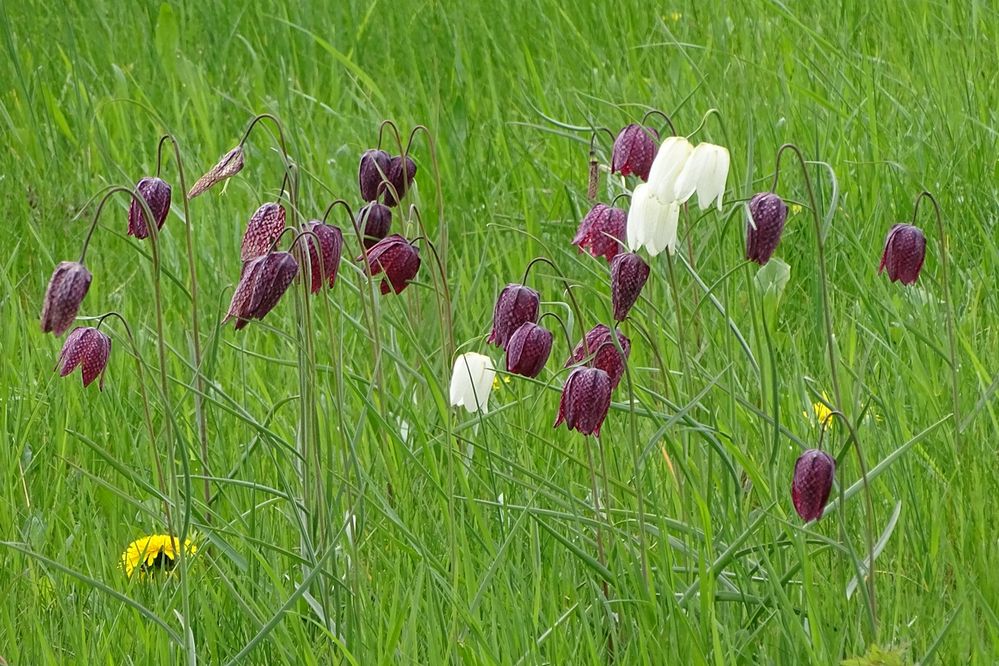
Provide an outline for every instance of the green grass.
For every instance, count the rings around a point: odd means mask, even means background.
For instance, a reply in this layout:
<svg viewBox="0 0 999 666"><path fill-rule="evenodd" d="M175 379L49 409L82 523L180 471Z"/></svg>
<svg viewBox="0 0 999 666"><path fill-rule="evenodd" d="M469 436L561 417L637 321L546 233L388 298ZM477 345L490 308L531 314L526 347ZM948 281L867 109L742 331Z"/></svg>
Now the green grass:
<svg viewBox="0 0 999 666"><path fill-rule="evenodd" d="M95 0L63 8L28 0L0 4L0 238L3 244L0 301L0 471L0 655L12 664L229 662L280 664L467 663L827 664L865 653L874 644L904 654L905 663L992 663L999 658L995 408L999 251L995 239L999 16L989 2L744 2L570 6L547 0L531 3L131 3ZM209 457L203 465L198 442L181 188L171 156L163 175L174 187L174 210L161 234L168 404L161 393L149 245L125 236L126 199L113 199L87 255L95 279L80 314L120 311L134 329L149 385L156 456L181 484L165 498L179 516L187 506L201 551L182 576L127 581L117 563L131 540L167 529L133 359L121 325L107 322L115 343L104 393L51 372L62 341L38 331L42 294L54 264L78 256L90 214L71 220L105 184L129 184L154 171L159 134L172 131L181 145L188 184L237 141L253 113L279 115L301 174L300 212L314 219L338 195L355 203L357 158L376 141L379 121L429 126L437 142L443 217L427 142L417 139L419 206L433 240L447 236L447 275L458 350L500 354L486 344L494 298L536 255L550 256L573 284L586 321L572 321L572 336L610 317L607 266L568 245L585 211L588 134L557 125L620 127L659 107L689 134L711 107L719 111L694 138L727 145L733 157L724 214L693 212L674 270L679 298L675 301L662 255L625 332L633 341L629 380L616 393L596 457L601 513L594 509L586 439L552 427L568 349L561 335L538 382L516 378L493 393L490 413L481 419L447 408L450 359L427 249L416 287L372 301L357 265L345 261L337 287L310 301L315 361L303 362L297 289L263 320L240 332L218 326L239 273L239 240L251 211L277 195L283 172L273 138L255 131L243 173L191 203L200 303ZM780 193L806 207L791 215L777 254L792 270L779 304L756 293L753 268L742 265L743 199L771 186L776 147L788 141L832 167L811 169L823 213L836 204L825 230L830 301L842 399L871 473L877 629L871 630L863 587L845 594L867 547L860 469L841 422L825 439L839 457L835 495L854 490L816 525L802 526L790 503L790 475L798 453L819 440L810 405L823 393L832 397L815 242L803 179L793 160L785 160ZM944 290L939 237L928 206L919 213L930 251L917 287L905 289L876 274L883 237L925 188L940 200L951 250L950 295ZM555 271L538 265L530 277L548 312L570 313ZM956 314L960 432L955 429L946 328L948 296ZM206 508L199 478L206 469L218 499ZM314 436L298 441L303 414L315 413ZM603 178L600 198L619 189Z"/></svg>

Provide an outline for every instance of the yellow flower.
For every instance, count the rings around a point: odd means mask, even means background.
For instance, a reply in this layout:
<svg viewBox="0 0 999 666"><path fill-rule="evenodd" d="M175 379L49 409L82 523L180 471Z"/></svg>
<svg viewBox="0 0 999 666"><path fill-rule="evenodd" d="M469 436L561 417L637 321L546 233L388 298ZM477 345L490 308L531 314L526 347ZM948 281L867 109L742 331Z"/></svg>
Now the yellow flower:
<svg viewBox="0 0 999 666"><path fill-rule="evenodd" d="M792 204L790 208L790 211L792 215L796 215L802 212L802 206L798 204Z"/></svg>
<svg viewBox="0 0 999 666"><path fill-rule="evenodd" d="M502 384L499 376L494 376L492 386L492 390L497 390L501 388L503 384L510 384L511 380L509 376L503 376L502 380Z"/></svg>
<svg viewBox="0 0 999 666"><path fill-rule="evenodd" d="M827 405L830 400L826 393L822 392L822 400L813 403L812 408L814 416L820 427L833 412ZM828 422L827 427L832 427L833 423L832 418ZM809 415L807 412L803 412L803 414L807 419Z"/></svg>
<svg viewBox="0 0 999 666"><path fill-rule="evenodd" d="M129 579L138 568L140 577L158 568L169 571L176 565L179 551L177 538L168 535L159 534L143 537L132 542L122 555L120 564ZM188 556L194 555L197 551L197 546L188 539L184 545Z"/></svg>

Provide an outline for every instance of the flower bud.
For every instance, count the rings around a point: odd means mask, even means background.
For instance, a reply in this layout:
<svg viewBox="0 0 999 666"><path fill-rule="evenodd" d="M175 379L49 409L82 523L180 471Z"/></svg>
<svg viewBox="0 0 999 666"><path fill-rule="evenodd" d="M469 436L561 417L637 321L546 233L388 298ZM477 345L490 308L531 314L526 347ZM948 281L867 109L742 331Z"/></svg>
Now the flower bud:
<svg viewBox="0 0 999 666"><path fill-rule="evenodd" d="M796 511L801 518L806 521L818 520L822 515L830 493L834 477L835 467L835 461L829 454L817 449L809 449L800 456L795 464L792 486L792 500Z"/></svg>
<svg viewBox="0 0 999 666"><path fill-rule="evenodd" d="M598 202L581 221L572 243L578 246L580 253L585 249L594 257L603 256L610 262L620 251L626 236L627 213L621 209Z"/></svg>
<svg viewBox="0 0 999 666"><path fill-rule="evenodd" d="M396 206L401 199L405 197L415 178L418 165L407 155L393 157L389 164L387 174L391 187L384 187L384 203L389 206Z"/></svg>
<svg viewBox="0 0 999 666"><path fill-rule="evenodd" d="M926 241L924 234L919 228L908 224L895 224L887 235L879 268L879 274L886 269L891 281L900 281L905 285L912 285L918 278L925 259Z"/></svg>
<svg viewBox="0 0 999 666"><path fill-rule="evenodd" d="M391 290L397 294L401 292L417 274L421 263L418 250L400 235L394 234L379 241L363 255L357 258L358 262L366 259L369 275L373 277L379 274L385 275L380 284L381 294L386 294Z"/></svg>
<svg viewBox="0 0 999 666"><path fill-rule="evenodd" d="M610 263L611 277L611 292L614 320L623 321L638 298L650 274L650 269L646 262L638 255L634 253L618 254Z"/></svg>
<svg viewBox="0 0 999 666"><path fill-rule="evenodd" d="M235 318L236 322L235 329L239 330L247 325L251 319L261 319L272 310L298 273L298 264L289 252L274 252L250 260L244 265L242 275L234 293L223 324Z"/></svg>
<svg viewBox="0 0 999 666"><path fill-rule="evenodd" d="M380 240L387 236L391 226L392 218L392 210L387 206L376 201L371 201L360 210L358 216L358 224L363 231L363 243L365 248L371 248Z"/></svg>
<svg viewBox="0 0 999 666"><path fill-rule="evenodd" d="M761 265L766 265L774 252L780 240L787 216L787 207L784 201L776 194L769 192L755 194L748 204L748 217L746 227L746 258Z"/></svg>
<svg viewBox="0 0 999 666"><path fill-rule="evenodd" d="M599 432L609 410L611 394L611 386L610 379L605 371L597 368L577 368L570 373L563 388L557 417L554 428L564 422L570 430L576 430L582 434L599 436Z"/></svg>
<svg viewBox="0 0 999 666"><path fill-rule="evenodd" d="M242 240L241 258L244 262L265 254L270 250L271 246L285 228L285 210L280 204L271 202L263 205L254 213L249 221Z"/></svg>
<svg viewBox="0 0 999 666"><path fill-rule="evenodd" d="M487 342L506 349L510 338L514 331L526 322L536 322L540 304L540 298L537 292L523 285L517 284L508 284L501 292L494 307L493 327Z"/></svg>
<svg viewBox="0 0 999 666"><path fill-rule="evenodd" d="M188 194L188 199L192 199L198 196L216 184L238 173L244 167L244 153L241 145L232 149L222 157L214 167L206 173L193 185Z"/></svg>
<svg viewBox="0 0 999 666"><path fill-rule="evenodd" d="M656 143L659 134L653 129L648 129L638 124L630 124L621 130L615 140L612 151L611 172L627 176L633 174L637 175L644 181L648 180L651 166L657 150Z"/></svg>
<svg viewBox="0 0 999 666"><path fill-rule="evenodd" d="M146 202L155 220L157 229L161 229L170 210L171 198L171 188L166 182L159 178L147 178L140 179L136 186L136 191ZM150 234L148 223L141 204L133 198L129 209L127 233L140 239L146 238Z"/></svg>
<svg viewBox="0 0 999 666"><path fill-rule="evenodd" d="M54 271L50 279L44 298L41 316L41 327L43 332L51 332L58 336L65 332L72 324L75 319L81 303L89 288L93 275L79 262L61 262Z"/></svg>
<svg viewBox="0 0 999 666"><path fill-rule="evenodd" d="M630 354L630 340L617 330L616 334L618 341L624 353L623 357L614 345L609 328L603 324L598 324L584 335L585 344L581 341L573 350L564 367L581 362L588 357L593 356L588 365L604 370L608 375L611 381L611 389L616 388L624 374L627 359Z"/></svg>
<svg viewBox="0 0 999 666"><path fill-rule="evenodd" d="M507 371L516 374L531 378L538 376L549 358L552 349L553 335L550 331L532 322L528 321L519 326L510 337L506 350L506 363Z"/></svg>
<svg viewBox="0 0 999 666"><path fill-rule="evenodd" d="M342 231L337 227L313 220L305 223L305 230L311 232L315 237L308 235L305 238L310 258L311 292L316 293L321 289L324 282L328 283L328 287L332 288L336 280L341 259L343 243Z"/></svg>
<svg viewBox="0 0 999 666"><path fill-rule="evenodd" d="M359 187L362 199L368 202L376 200L383 187L382 183L388 174L391 157L386 151L373 149L369 149L363 153L360 159L358 175Z"/></svg>
<svg viewBox="0 0 999 666"><path fill-rule="evenodd" d="M103 390L103 374L107 365L111 348L111 341L109 337L95 328L91 327L77 327L67 337L60 353L56 368L62 378L66 376L80 365L84 388L89 386L96 378L100 377L99 389Z"/></svg>

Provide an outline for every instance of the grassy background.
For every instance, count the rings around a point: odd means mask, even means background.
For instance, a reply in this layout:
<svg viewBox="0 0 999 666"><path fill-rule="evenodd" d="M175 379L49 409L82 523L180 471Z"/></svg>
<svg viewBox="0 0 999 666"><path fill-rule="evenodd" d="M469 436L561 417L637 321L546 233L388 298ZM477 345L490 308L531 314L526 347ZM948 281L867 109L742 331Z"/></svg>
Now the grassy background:
<svg viewBox="0 0 999 666"><path fill-rule="evenodd" d="M999 658L995 430L996 202L997 14L988 2L697 3L569 6L546 0L528 3L306 2L271 9L252 2L47 4L28 0L0 4L0 217L3 248L0 341L0 539L0 654L10 663L173 663L191 657L151 616L178 632L189 625L198 659L223 664L248 647L245 663L811 663L832 664L879 643L913 662L990 663ZM243 174L191 203L201 295L212 487L222 492L209 511L195 495L194 524L202 550L185 578L125 581L117 559L130 540L165 529L132 358L119 325L104 393L51 372L61 341L40 333L36 314L53 265L77 256L87 222L71 218L106 183L130 184L154 170L156 138L170 130L181 144L188 183L237 141L252 114L268 110L283 119L302 176L301 213L316 218L336 196L356 201L356 158L376 141L379 120L430 127L437 141L445 216L438 215L430 150L416 142L420 207L435 240L446 226L455 339L462 350L484 351L494 296L538 254L550 256L577 287L587 327L609 319L607 266L567 246L584 212L588 134L555 125L621 127L655 106L672 115L682 134L692 132L710 107L720 111L695 138L728 145L733 161L725 214L693 215L688 228L696 275L674 261L679 300L669 290L667 259L660 256L631 324L634 418L622 384L602 438L607 480L594 513L586 440L552 428L567 347L561 336L541 381L502 384L482 422L446 408L449 370L426 251L419 286L379 300L372 329L361 275L345 264L337 288L314 301L318 441L307 460L309 525L301 528L289 497L303 497L293 454L300 406L295 296L241 333L216 327L238 274L238 244L249 213L278 194L282 174L273 139L255 132ZM832 387L824 346L814 239L808 208L792 215L777 255L792 267L779 309L760 300L741 255L743 211L734 201L770 187L776 147L788 140L836 170L836 200L826 170L814 168L822 209L837 204L826 232L830 291L845 414L855 423L869 468L897 453L871 484L874 536L887 535L876 564L877 634L869 628L863 594L845 595L865 546L863 493L804 530L788 498L793 461L819 438L810 403ZM170 419L190 449L171 462L198 473L182 214L174 160L163 171L174 187L174 213L163 229L164 299L172 409L152 386L157 455L167 464ZM118 310L130 321L152 378L158 366L147 246L124 236L125 199L117 199L104 217L87 259L95 277L82 314ZM928 207L919 214L930 252L917 288L904 289L875 274L882 241L891 223L908 218L922 188L940 198L952 253L950 295L957 316L961 433L953 425L940 238ZM549 310L566 314L564 289L542 265L530 277ZM799 169L788 159L779 190L791 201L808 202ZM838 483L854 485L861 472L852 451L839 458ZM847 430L839 424L830 432L833 451L844 451ZM303 533L314 536L314 556L300 548ZM606 567L597 560L597 530L606 549ZM384 363L374 369L375 331ZM774 439L775 392L781 433Z"/></svg>

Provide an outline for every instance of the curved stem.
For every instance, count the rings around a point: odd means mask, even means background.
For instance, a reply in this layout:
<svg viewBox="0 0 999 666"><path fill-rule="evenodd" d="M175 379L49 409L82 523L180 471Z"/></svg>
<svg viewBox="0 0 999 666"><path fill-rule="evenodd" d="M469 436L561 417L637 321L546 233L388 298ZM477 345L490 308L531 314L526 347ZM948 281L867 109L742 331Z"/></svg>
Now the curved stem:
<svg viewBox="0 0 999 666"><path fill-rule="evenodd" d="M696 134L704 127L706 123L708 118L713 115L717 115L720 119L721 115L719 110L715 108L711 108L706 111L701 120L698 126L688 136L687 134L688 138Z"/></svg>
<svg viewBox="0 0 999 666"><path fill-rule="evenodd" d="M571 354L573 347L573 343L563 320L555 312L545 312L538 319L538 326L545 317L553 317L558 321Z"/></svg>
<svg viewBox="0 0 999 666"><path fill-rule="evenodd" d="M527 279L530 271L533 266L538 263L545 263L555 270L563 284L569 299L573 310L582 330L582 311L577 302L569 284L564 275L555 263L546 257L540 256L531 260L525 270L521 284L526 286ZM583 338L584 353L587 353L587 343L583 334Z"/></svg>
<svg viewBox="0 0 999 666"><path fill-rule="evenodd" d="M288 153L283 126L280 120L275 116L269 113L262 113L255 116L251 119L243 136L237 145L241 147L245 144L249 137L251 132L258 123L266 119L271 121L275 126L278 133L280 146L284 157L287 158Z"/></svg>
<svg viewBox="0 0 999 666"><path fill-rule="evenodd" d="M161 136L158 143L156 154L157 155L156 162L156 169L155 174L157 178L160 177L162 164L162 155L163 147L166 141L173 141L176 147L176 143L170 134L166 134ZM182 182L181 183L182 191L184 187Z"/></svg>
<svg viewBox="0 0 999 666"><path fill-rule="evenodd" d="M325 225L327 222L328 216L337 205L341 205L345 208L350 219L353 227L357 227L356 219L352 208L348 202L343 199L336 199L328 205L321 219L321 220Z"/></svg>
<svg viewBox="0 0 999 666"><path fill-rule="evenodd" d="M403 149L403 144L400 131L394 121L387 119L379 123L378 136L376 147L380 150L382 145L383 135L385 128L389 127L395 136L397 144L401 154L408 152Z"/></svg>
<svg viewBox="0 0 999 666"><path fill-rule="evenodd" d="M615 196L611 201L609 205L612 207L616 205L617 201L622 198L626 198L630 201L632 197L631 193L624 192Z"/></svg>
<svg viewBox="0 0 999 666"><path fill-rule="evenodd" d="M675 127L670 117L665 113L658 109L654 109L649 111L643 116L641 124L645 125L649 117L657 115L664 119L664 120L670 129L672 137L677 135Z"/></svg>
<svg viewBox="0 0 999 666"><path fill-rule="evenodd" d="M948 350L951 369L952 389L952 395L955 429L955 446L959 451L961 447L960 435L961 431L961 424L959 398L959 381L956 348L955 317L951 293L949 275L949 255L945 229L941 209L935 197L930 192L923 190L916 198L912 219L913 225L916 222L921 202L925 199L930 201L933 206L941 251L941 261L943 286L947 307Z"/></svg>

